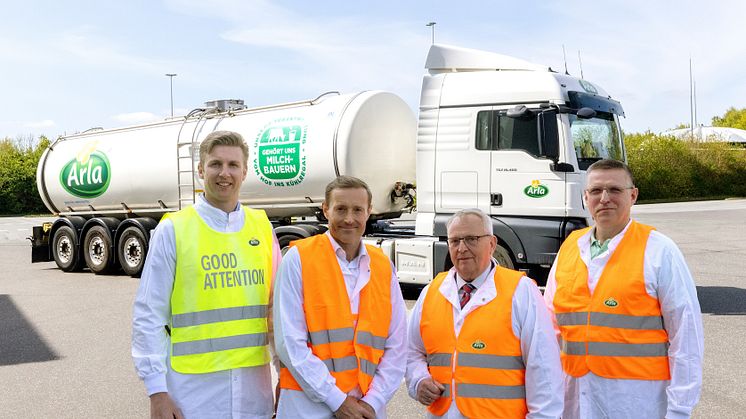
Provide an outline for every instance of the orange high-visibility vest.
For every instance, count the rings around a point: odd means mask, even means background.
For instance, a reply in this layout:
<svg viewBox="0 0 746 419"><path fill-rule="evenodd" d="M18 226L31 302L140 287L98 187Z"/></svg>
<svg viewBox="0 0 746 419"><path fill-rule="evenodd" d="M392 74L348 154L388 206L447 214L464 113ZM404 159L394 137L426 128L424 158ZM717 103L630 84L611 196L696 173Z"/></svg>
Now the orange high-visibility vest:
<svg viewBox="0 0 746 419"><path fill-rule="evenodd" d="M468 314L458 336L454 333L453 306L439 291L441 284L448 277L448 272L439 273L432 282L423 302L420 331L427 354L428 368L432 378L445 386L445 392L427 409L434 415L443 416L448 410L454 393L458 409L464 416L478 418L524 418L528 412L525 397L525 367L521 352L520 339L514 335L512 327L512 302L514 293L523 273L496 266L493 278L497 293L495 299ZM454 280L452 275L448 280Z"/></svg>
<svg viewBox="0 0 746 419"><path fill-rule="evenodd" d="M602 377L620 379L670 380L670 373L668 359L668 335L664 328L659 301L646 292L643 267L645 249L650 232L654 228L633 221L606 265L592 296L588 286L588 270L580 255L578 240L589 228L573 232L565 241L560 250L556 271L557 290L553 302L557 321L561 334L561 356L564 372L577 378L591 372Z"/></svg>
<svg viewBox="0 0 746 419"><path fill-rule="evenodd" d="M336 381L336 386L346 394L358 386L366 394L384 351L392 315L391 294L390 296L392 271L390 262L379 248L365 245L370 259L370 280L361 291L356 326L342 273L330 240L324 233L292 243L298 248L301 264L305 318L309 334L309 344L313 354L323 361ZM283 367L280 373L280 388L297 390L301 388L288 369Z"/></svg>

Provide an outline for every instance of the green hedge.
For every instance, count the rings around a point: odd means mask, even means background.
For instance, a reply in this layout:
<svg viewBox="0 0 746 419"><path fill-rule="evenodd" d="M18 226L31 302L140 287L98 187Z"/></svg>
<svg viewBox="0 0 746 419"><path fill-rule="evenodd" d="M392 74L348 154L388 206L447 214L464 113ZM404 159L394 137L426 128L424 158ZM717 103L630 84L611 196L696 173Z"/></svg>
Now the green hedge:
<svg viewBox="0 0 746 419"><path fill-rule="evenodd" d="M635 182L640 190L640 200L680 200L729 197L746 197L746 147L718 142L697 142L680 140L669 136L659 136L648 132L641 134L629 134L625 136L625 143L629 165L635 177Z"/></svg>
<svg viewBox="0 0 746 419"><path fill-rule="evenodd" d="M36 169L40 157L49 144L48 138L42 136L38 139L28 138L21 138L13 140L7 138L0 141L0 215L14 215L47 213L48 211L42 202L37 189L36 180Z"/></svg>

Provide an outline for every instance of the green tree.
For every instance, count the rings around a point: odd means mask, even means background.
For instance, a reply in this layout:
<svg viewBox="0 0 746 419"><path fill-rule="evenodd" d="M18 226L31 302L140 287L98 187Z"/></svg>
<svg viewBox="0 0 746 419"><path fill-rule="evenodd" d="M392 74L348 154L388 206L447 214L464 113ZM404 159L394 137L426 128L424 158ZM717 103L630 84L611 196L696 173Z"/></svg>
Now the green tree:
<svg viewBox="0 0 746 419"><path fill-rule="evenodd" d="M719 127L728 127L742 129L746 130L746 108L738 109L731 107L726 112L722 117L715 116L712 120L712 126Z"/></svg>
<svg viewBox="0 0 746 419"><path fill-rule="evenodd" d="M47 212L40 198L36 184L36 170L40 157L50 143L46 137L42 136L37 139L32 137L12 139L6 138L0 141L0 214L21 214Z"/></svg>

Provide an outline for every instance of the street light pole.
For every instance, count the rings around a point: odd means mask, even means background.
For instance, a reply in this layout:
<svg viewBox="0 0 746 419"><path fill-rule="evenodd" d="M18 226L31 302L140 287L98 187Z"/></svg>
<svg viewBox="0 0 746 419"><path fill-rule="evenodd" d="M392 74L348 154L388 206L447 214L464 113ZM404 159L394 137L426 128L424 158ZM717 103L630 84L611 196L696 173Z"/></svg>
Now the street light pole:
<svg viewBox="0 0 746 419"><path fill-rule="evenodd" d="M173 104L173 77L177 76L177 74L175 73L166 73L168 74L164 74L169 77L170 81L170 94L171 114L172 119L174 115Z"/></svg>
<svg viewBox="0 0 746 419"><path fill-rule="evenodd" d="M434 43L434 30L436 23L437 22L432 21L428 23L427 22L426 26L431 27L431 37L432 35L431 41L433 45Z"/></svg>

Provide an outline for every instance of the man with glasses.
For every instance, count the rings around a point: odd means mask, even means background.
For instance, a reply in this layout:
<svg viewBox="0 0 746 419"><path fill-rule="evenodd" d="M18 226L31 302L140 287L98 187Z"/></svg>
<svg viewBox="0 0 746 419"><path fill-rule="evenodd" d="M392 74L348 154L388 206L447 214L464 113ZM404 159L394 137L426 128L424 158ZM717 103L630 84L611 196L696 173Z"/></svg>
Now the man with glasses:
<svg viewBox="0 0 746 419"><path fill-rule="evenodd" d="M450 218L447 224L449 254L454 266L447 272L440 273L422 292L412 312L408 329L409 344L406 377L409 395L427 407L429 417L460 418L464 417L497 418L558 418L562 411L562 375L557 344L549 315L535 282L520 272L499 267L492 256L497 244L490 217L478 209L460 210Z"/></svg>
<svg viewBox="0 0 746 419"><path fill-rule="evenodd" d="M565 373L565 407L563 418L688 418L699 398L702 378L703 340L701 314L694 283L680 250L671 240L651 227L638 223L630 218L631 208L638 196L631 172L624 163L614 160L601 160L588 167L584 200L595 222L595 226L573 232L564 242L550 272L544 298L552 312L561 348L562 365Z"/></svg>

